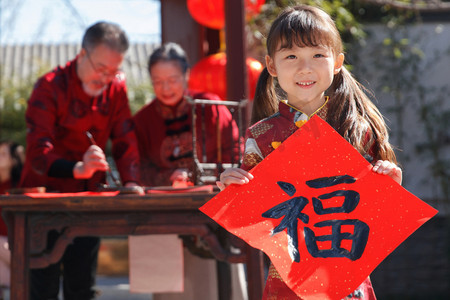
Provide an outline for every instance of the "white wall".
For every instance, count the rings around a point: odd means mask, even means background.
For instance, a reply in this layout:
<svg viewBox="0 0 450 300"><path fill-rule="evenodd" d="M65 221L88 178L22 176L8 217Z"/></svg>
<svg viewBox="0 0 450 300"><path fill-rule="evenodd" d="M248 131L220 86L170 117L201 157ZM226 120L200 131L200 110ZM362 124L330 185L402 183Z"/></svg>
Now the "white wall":
<svg viewBox="0 0 450 300"><path fill-rule="evenodd" d="M430 172L429 165L432 161L430 153L419 155L416 149L417 144L427 142L424 125L419 119L421 107L418 103L423 98L427 104L438 100L442 102L437 110L440 115L445 112L450 115L450 23L429 23L425 24L410 26L406 29L402 29L395 31L396 38L408 38L411 44L423 51L423 60L415 59L418 64L418 68L414 70L408 70L414 63L408 63L400 67L410 73L417 75L417 79L402 83L400 76L391 78L389 84L399 83L401 87L400 99L403 103L404 113L403 128L396 116L391 110L396 98L394 92L385 92L381 87L385 81L382 71L378 71L374 69L387 64L388 69L390 61L384 57L384 52L380 46L383 40L389 35L387 27L380 25L371 25L366 28L370 35L365 47L358 52L358 59L351 63L355 68L353 72L360 82L375 92L377 100L376 104L388 120L388 124L391 129L391 142L396 145L403 141L399 157L404 170L404 187L422 199L430 199L445 198L436 179L433 179ZM450 132L447 121L446 127L442 125L443 140L446 136L449 140L445 147L440 148L442 157L450 164ZM434 88L426 97L419 97L418 87ZM438 98L438 89L445 89L440 93L446 96ZM399 128L402 128L402 132L398 132Z"/></svg>

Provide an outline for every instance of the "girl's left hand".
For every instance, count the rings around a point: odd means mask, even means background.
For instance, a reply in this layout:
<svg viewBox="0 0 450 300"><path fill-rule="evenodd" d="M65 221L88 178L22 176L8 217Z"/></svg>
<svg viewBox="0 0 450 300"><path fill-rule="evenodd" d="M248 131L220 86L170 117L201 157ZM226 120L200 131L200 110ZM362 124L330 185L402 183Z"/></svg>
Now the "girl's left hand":
<svg viewBox="0 0 450 300"><path fill-rule="evenodd" d="M402 170L395 164L389 161L379 160L378 160L373 167L372 170L377 173L380 174L388 175L398 183L401 184L402 180Z"/></svg>

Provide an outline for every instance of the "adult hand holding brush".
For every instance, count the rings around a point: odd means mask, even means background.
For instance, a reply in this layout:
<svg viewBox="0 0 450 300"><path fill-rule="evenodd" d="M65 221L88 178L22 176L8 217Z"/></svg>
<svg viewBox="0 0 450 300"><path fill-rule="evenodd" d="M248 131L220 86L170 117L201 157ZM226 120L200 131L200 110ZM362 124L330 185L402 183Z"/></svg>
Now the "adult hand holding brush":
<svg viewBox="0 0 450 300"><path fill-rule="evenodd" d="M107 172L110 168L105 155L102 149L98 146L96 144L92 136L89 132L85 132L91 142L91 145L83 155L83 160L76 163L73 172L74 178L81 179L86 179L91 178L96 171L102 171Z"/></svg>
<svg viewBox="0 0 450 300"><path fill-rule="evenodd" d="M97 171L105 171L111 178L114 182L120 193L127 194L144 194L143 188L134 182L127 182L123 188L121 182L113 173L110 168L105 155L102 149L98 147L92 135L89 131L86 131L86 136L90 139L91 145L85 153L82 162L78 162L74 169L74 176L77 178L89 178ZM77 169L80 173L78 174L82 176L89 175L88 177L76 177L75 173ZM79 165L79 168L76 166Z"/></svg>

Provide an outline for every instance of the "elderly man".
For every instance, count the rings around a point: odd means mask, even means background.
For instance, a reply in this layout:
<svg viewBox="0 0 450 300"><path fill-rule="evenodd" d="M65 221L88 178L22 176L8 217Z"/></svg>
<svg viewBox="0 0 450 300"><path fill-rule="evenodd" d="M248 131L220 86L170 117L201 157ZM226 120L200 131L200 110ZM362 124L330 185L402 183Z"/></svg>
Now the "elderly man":
<svg viewBox="0 0 450 300"><path fill-rule="evenodd" d="M109 168L104 152L108 140L111 140L112 153L122 180L125 186L138 186L138 154L135 134L127 97L124 76L120 68L129 44L126 34L118 25L101 21L88 28L83 38L82 48L77 56L63 67L59 67L39 78L29 99L26 114L27 132L27 143L26 160L21 180L21 187L45 186L49 192L66 192L96 191L100 183L105 183L105 173ZM60 262L43 269L35 269L30 272L31 299L58 299L60 277L63 277L63 291L65 300L95 299L94 290L99 238L95 237L78 237L66 250ZM51 248L60 233L55 231L49 234L47 247Z"/></svg>

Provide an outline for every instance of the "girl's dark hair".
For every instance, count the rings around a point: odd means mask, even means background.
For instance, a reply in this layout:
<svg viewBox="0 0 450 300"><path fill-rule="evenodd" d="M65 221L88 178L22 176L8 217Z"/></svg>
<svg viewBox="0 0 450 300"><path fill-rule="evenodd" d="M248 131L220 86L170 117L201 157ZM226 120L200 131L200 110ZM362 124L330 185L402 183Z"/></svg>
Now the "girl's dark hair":
<svg viewBox="0 0 450 300"><path fill-rule="evenodd" d="M13 187L17 187L20 181L21 174L23 166L24 161L23 154L24 156L24 151L23 146L20 145L14 142L6 141L0 141L0 145L7 145L9 149L10 155L13 161L13 166L10 172L11 180L11 186Z"/></svg>
<svg viewBox="0 0 450 300"><path fill-rule="evenodd" d="M90 51L99 45L102 44L115 51L122 54L128 50L129 46L129 41L127 36L120 26L114 23L106 22L102 21L94 24L87 29L84 35L82 42L82 48Z"/></svg>
<svg viewBox="0 0 450 300"><path fill-rule="evenodd" d="M181 46L175 43L171 42L165 44L154 50L154 52L150 55L148 63L148 71L150 72L152 66L159 62L167 62L171 61L176 62L179 64L183 74L185 74L189 68L189 62L186 53Z"/></svg>
<svg viewBox="0 0 450 300"><path fill-rule="evenodd" d="M273 114L278 111L278 107L279 97L274 87L275 83L273 78L265 67L260 74L256 85L254 98L252 111L250 125L251 125Z"/></svg>
<svg viewBox="0 0 450 300"><path fill-rule="evenodd" d="M327 116L327 122L362 154L370 154L375 161L381 159L396 162L394 151L388 141L389 136L385 122L381 114L366 94L366 89L358 83L349 71L343 66L340 72L334 76L334 80L325 94L330 97ZM267 52L272 59L276 51L285 48L290 48L296 45L300 47L308 47L325 46L332 50L335 57L344 51L340 35L333 20L327 13L318 8L305 5L300 5L285 9L272 24L267 39ZM269 116L278 110L279 94L276 93L274 82L266 68L261 74L258 82L254 100L251 123L255 122Z"/></svg>

